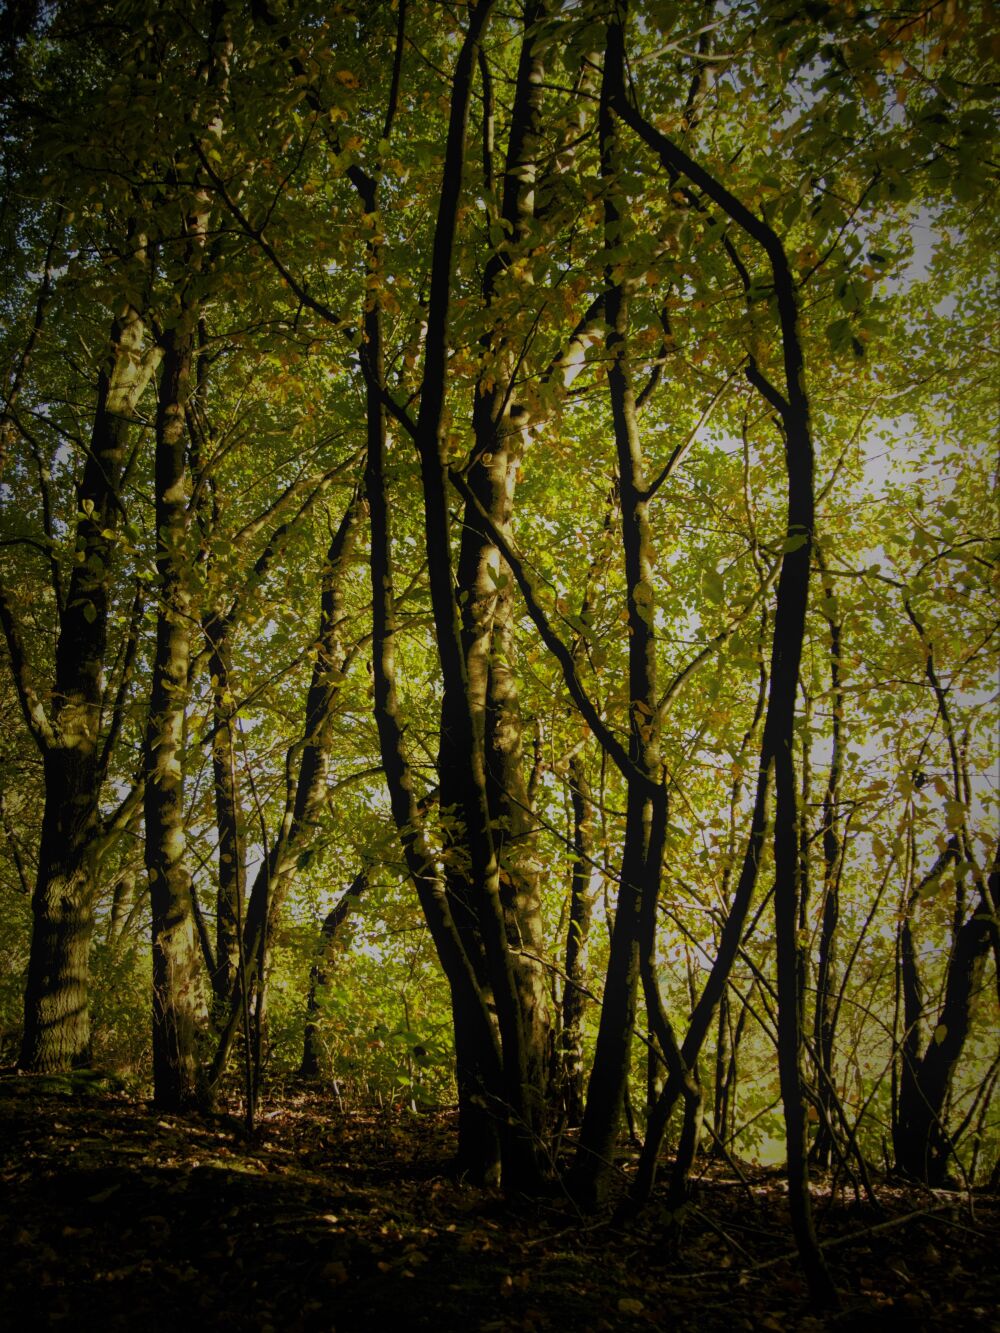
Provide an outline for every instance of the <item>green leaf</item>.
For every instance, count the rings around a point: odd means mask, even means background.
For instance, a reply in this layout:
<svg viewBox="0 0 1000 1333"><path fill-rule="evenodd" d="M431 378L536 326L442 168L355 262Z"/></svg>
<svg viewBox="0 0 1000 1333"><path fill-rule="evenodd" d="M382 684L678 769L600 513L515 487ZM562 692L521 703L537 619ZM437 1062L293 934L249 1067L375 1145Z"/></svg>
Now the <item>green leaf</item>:
<svg viewBox="0 0 1000 1333"><path fill-rule="evenodd" d="M784 554L788 554L798 550L805 546L809 539L808 534L802 533L794 533L787 536L782 543L781 549Z"/></svg>
<svg viewBox="0 0 1000 1333"><path fill-rule="evenodd" d="M702 587L709 600L717 604L722 602L725 597L725 587L723 579L716 570L709 570L702 575Z"/></svg>

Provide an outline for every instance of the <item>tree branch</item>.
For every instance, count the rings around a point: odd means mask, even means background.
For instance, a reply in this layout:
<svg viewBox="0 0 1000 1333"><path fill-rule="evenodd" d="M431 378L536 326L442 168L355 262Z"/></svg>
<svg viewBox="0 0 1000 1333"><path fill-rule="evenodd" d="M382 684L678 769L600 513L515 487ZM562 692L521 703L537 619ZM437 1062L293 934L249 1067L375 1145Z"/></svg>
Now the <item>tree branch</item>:
<svg viewBox="0 0 1000 1333"><path fill-rule="evenodd" d="M6 589L0 581L0 618L7 646L11 671L20 707L29 731L42 755L57 747L59 742L48 716L31 682L31 673L20 632Z"/></svg>

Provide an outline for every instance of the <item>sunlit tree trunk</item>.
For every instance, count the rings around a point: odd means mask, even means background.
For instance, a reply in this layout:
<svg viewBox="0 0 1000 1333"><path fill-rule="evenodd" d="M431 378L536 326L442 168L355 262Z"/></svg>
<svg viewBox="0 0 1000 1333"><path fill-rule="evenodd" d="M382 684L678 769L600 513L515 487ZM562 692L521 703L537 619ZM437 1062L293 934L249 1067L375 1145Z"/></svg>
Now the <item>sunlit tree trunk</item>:
<svg viewBox="0 0 1000 1333"><path fill-rule="evenodd" d="M543 944L534 822L524 771L521 718L514 670L513 587L509 572L478 520L475 504L466 505L456 576L461 613L468 703L483 755L485 798L499 870L499 892L523 1044L524 1113L532 1136L543 1135L547 1113L546 1088L550 1062L551 1005L541 955ZM505 532L511 520L518 467L525 444L526 409L519 401L515 380L519 349L507 342L492 347L488 335L482 341L487 366L477 385L472 414L474 441L467 474L476 501ZM534 189L544 70L535 46L540 6L534 5L525 14L505 166L501 177L499 214L504 236L515 246L534 211ZM449 882L464 939L484 985L492 986L483 932L491 929L480 913L494 910L452 869ZM467 756L456 753L456 736L447 719L445 703L439 762L443 808L459 806L467 781ZM498 284L509 261L509 252L498 247L485 262L483 302L488 308L498 295ZM483 152L488 189L492 184L492 88L484 69L485 120L489 141Z"/></svg>
<svg viewBox="0 0 1000 1333"><path fill-rule="evenodd" d="M468 898L479 928L501 1038L503 1083L500 1126L505 1184L514 1189L534 1188L540 1167L531 1081L532 1050L517 982L517 969L509 944L501 891L501 871L488 803L483 719L477 712L463 644L461 613L456 596L450 548L450 522L446 478L447 443L446 416L449 317L454 275L454 252L472 85L477 53L493 2L482 0L469 13L469 23L454 69L442 187L435 225L420 406L414 434L420 465L431 601L443 687L442 734L448 740L440 761L442 817L453 822L453 839L467 857ZM449 798L453 791L457 799L451 808Z"/></svg>
<svg viewBox="0 0 1000 1333"><path fill-rule="evenodd" d="M190 482L186 461L185 404L191 390L193 339L189 328L181 325L166 332L156 425L155 504L157 538L158 614L149 711L145 743L145 810L146 864L150 885L153 973L153 1055L154 1095L161 1108L182 1109L196 1104L199 1094L197 1035L205 1017L201 972L201 953L195 930L190 873L187 866L184 797L185 725L191 651L192 604L187 553Z"/></svg>
<svg viewBox="0 0 1000 1333"><path fill-rule="evenodd" d="M559 1051L559 1089L568 1126L575 1127L581 1123L584 1105L585 1070L582 1022L586 1003L585 987L590 929L595 897L595 869L593 857L593 828L594 812L590 789L581 757L575 754L570 761L569 785L573 814L573 846L574 850L565 956L565 986L563 994Z"/></svg>
<svg viewBox="0 0 1000 1333"><path fill-rule="evenodd" d="M112 324L110 353L98 381L96 409L87 459L77 490L76 557L65 596L56 588L59 622L54 681L48 715L29 681L28 662L13 609L2 597L0 610L25 719L42 752L45 796L36 880L32 898L32 935L24 1009L24 1029L19 1065L27 1070L60 1070L90 1062L89 957L95 895L100 891L94 875L105 832L98 805L120 719L119 711L102 735L112 570L116 538L122 519L121 487L125 471L132 413L152 373L152 362L143 357L144 323L131 306Z"/></svg>

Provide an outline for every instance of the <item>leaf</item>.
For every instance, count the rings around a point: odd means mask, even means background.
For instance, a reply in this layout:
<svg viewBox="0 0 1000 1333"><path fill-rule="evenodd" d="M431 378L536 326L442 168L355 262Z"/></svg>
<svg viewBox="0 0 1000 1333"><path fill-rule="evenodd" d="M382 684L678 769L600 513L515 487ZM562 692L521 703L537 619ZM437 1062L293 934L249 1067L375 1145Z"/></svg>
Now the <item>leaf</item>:
<svg viewBox="0 0 1000 1333"><path fill-rule="evenodd" d="M950 799L946 802L945 811L945 822L948 829L953 832L959 831L963 825L966 813L966 807L962 802Z"/></svg>
<svg viewBox="0 0 1000 1333"><path fill-rule="evenodd" d="M809 539L808 534L802 533L793 533L786 537L783 542L781 549L784 554L788 554L803 548Z"/></svg>
<svg viewBox="0 0 1000 1333"><path fill-rule="evenodd" d="M725 597L725 588L723 580L717 571L709 570L702 576L702 586L706 596L713 602L717 604L722 602Z"/></svg>

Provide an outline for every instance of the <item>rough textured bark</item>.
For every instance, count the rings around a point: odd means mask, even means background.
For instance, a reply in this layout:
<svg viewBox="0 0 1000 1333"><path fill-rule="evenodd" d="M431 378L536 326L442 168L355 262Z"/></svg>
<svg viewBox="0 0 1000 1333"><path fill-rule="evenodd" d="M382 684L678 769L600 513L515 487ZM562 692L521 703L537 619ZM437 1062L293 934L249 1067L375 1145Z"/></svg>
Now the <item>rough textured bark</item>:
<svg viewBox="0 0 1000 1333"><path fill-rule="evenodd" d="M431 601L442 680L442 734L447 737L447 754L441 757L442 814L453 822L453 838L468 858L468 893L479 928L501 1035L504 1115L501 1124L505 1183L514 1188L534 1188L538 1174L537 1142L533 1133L536 1110L531 1085L531 1054L502 904L500 866L489 812L482 720L476 716L464 652L460 611L456 598L450 548L450 525L446 479L447 444L445 418L449 314L454 272L454 251L474 68L482 36L492 8L492 0L482 0L473 8L454 70L442 186L434 235L420 408L414 436L420 464Z"/></svg>
<svg viewBox="0 0 1000 1333"><path fill-rule="evenodd" d="M90 1056L89 955L96 885L94 871L105 832L98 807L115 735L100 736L105 697L111 569L122 510L121 493L132 413L152 371L152 362L143 358L144 324L138 312L130 306L112 325L108 358L98 380L97 402L88 455L78 488L77 554L64 601L59 606L59 626L50 710L47 714L31 682L28 662L11 605L0 595L0 611L24 718L42 754L45 797L36 881L32 897L32 939L26 990L20 1067L31 1070L55 1070L88 1064Z"/></svg>
<svg viewBox="0 0 1000 1333"><path fill-rule="evenodd" d="M473 505L467 502L457 570L469 707L484 750L485 794L499 866L500 898L523 1034L527 1112L532 1134L544 1133L551 1021L548 988L540 954L543 946L538 866L535 861L535 828L524 770L521 719L513 663L513 586L503 560L479 522ZM516 397L517 347L505 341L493 348L487 335L481 344L489 359L475 390L472 416L474 439L467 476L478 502L505 531L511 521L518 465L526 442L526 411ZM526 10L501 192L500 218L511 246L516 246L534 210L534 191L544 69L535 45L539 5ZM479 969L484 983L488 974L476 893L453 872L449 883L471 957L483 956ZM467 758L456 751L453 735L446 724L441 733L440 774L443 805L458 806L466 779ZM490 255L483 270L483 301L489 308L511 253L505 245ZM483 59L484 96L490 97L488 66Z"/></svg>
<svg viewBox="0 0 1000 1333"><path fill-rule="evenodd" d="M185 862L184 781L185 713L189 683L192 605L185 554L187 545L189 482L186 460L185 404L191 389L193 342L190 330L181 326L166 332L156 425L155 483L159 606L149 712L145 742L145 800L146 864L150 885L153 968L153 1063L155 1100L164 1109L182 1109L197 1104L199 1093L197 1037L205 1013L201 989L200 950L195 929L190 872Z"/></svg>

